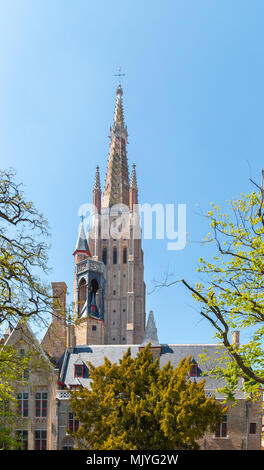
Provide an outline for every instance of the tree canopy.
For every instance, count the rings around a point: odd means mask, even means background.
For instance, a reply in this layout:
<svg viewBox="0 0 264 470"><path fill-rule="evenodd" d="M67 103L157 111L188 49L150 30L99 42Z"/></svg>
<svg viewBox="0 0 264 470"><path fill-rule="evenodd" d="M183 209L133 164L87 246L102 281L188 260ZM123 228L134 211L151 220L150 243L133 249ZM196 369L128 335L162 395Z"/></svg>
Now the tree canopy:
<svg viewBox="0 0 264 470"><path fill-rule="evenodd" d="M216 425L222 421L222 415L226 410L212 397L206 397L203 380L197 383L189 377L190 359L183 359L175 369L170 362L160 369L158 359L153 362L152 352L149 344L132 359L130 348L119 362L112 364L106 357L103 365L95 368L89 363L90 376L92 380L90 389L84 388L72 393L71 400L71 406L76 418L81 424L78 430L74 435L78 448L116 450L173 449L198 449L197 439L201 438L207 430L213 431Z"/></svg>
<svg viewBox="0 0 264 470"><path fill-rule="evenodd" d="M27 370L29 362L33 368L32 351L34 345L29 337L29 344L31 352L22 357L15 345L4 345L8 335L3 334L6 329L10 333L19 322L21 328L30 319L43 323L47 314L52 309L52 300L48 286L40 278L47 272L48 248L46 241L49 234L47 221L37 210L31 201L27 201L23 193L21 184L17 183L14 170L0 170L0 329L1 333L0 344L0 441L7 448L14 445L14 440L10 433L11 426L14 422L16 397L15 392L16 385L23 383L23 375Z"/></svg>
<svg viewBox="0 0 264 470"><path fill-rule="evenodd" d="M195 300L199 303L201 315L209 321L215 329L216 335L226 348L226 357L222 366L218 364L212 372L217 376L225 377L227 385L224 390L229 398L234 398L234 392L241 376L244 380L244 390L252 396L258 396L260 389L264 384L264 354L263 345L264 323L264 199L263 184L257 190L242 196L237 200L229 201L230 213L223 213L214 203L211 209L207 214L211 227L211 231L207 236L206 241L215 245L216 255L210 260L200 258L198 271L204 276L203 280L194 286L185 280L181 280L191 292ZM232 344L231 333L236 330L243 331L248 339L244 344Z"/></svg>
<svg viewBox="0 0 264 470"><path fill-rule="evenodd" d="M16 323L19 318L41 317L47 310L50 305L50 297L48 287L41 280L41 276L48 271L47 262L48 258L47 253L48 247L46 241L49 234L47 221L38 212L33 203L25 199L21 186L15 179L15 172L11 170L0 170L0 289L0 325L4 322Z"/></svg>

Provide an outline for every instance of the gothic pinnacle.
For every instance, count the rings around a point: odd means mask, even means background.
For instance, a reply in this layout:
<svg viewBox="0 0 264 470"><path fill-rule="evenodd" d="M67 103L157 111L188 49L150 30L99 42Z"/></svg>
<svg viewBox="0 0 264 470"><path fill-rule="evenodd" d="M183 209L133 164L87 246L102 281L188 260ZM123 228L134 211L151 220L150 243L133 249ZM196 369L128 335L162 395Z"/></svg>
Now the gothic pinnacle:
<svg viewBox="0 0 264 470"><path fill-rule="evenodd" d="M99 166L96 167L96 172L94 184L94 190L101 190L100 179Z"/></svg>
<svg viewBox="0 0 264 470"><path fill-rule="evenodd" d="M130 186L132 188L137 189L137 185L136 170L136 166L134 163L132 166L132 170Z"/></svg>

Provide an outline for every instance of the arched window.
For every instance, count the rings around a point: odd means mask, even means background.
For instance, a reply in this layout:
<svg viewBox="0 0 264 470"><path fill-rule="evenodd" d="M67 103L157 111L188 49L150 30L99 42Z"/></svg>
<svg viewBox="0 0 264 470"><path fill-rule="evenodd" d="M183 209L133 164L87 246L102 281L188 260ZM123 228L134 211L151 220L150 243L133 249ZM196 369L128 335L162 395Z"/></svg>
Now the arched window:
<svg viewBox="0 0 264 470"><path fill-rule="evenodd" d="M117 249L115 246L113 249L113 264L117 264Z"/></svg>
<svg viewBox="0 0 264 470"><path fill-rule="evenodd" d="M85 279L82 279L79 286L79 314L81 314L82 309L86 301L86 294L87 296L86 289L86 283Z"/></svg>
<svg viewBox="0 0 264 470"><path fill-rule="evenodd" d="M102 255L102 260L105 265L107 264L107 248L103 248Z"/></svg>
<svg viewBox="0 0 264 470"><path fill-rule="evenodd" d="M89 286L89 304L92 313L96 313L97 311L97 301L96 294L99 288L98 282L96 279L92 279Z"/></svg>
<svg viewBox="0 0 264 470"><path fill-rule="evenodd" d="M125 246L123 249L123 264L127 264L127 249Z"/></svg>

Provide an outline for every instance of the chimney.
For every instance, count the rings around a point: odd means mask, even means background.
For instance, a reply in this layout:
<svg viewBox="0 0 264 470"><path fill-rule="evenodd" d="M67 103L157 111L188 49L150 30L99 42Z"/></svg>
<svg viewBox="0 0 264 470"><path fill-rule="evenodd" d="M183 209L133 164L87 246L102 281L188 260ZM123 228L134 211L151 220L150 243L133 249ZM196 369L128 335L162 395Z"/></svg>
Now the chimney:
<svg viewBox="0 0 264 470"><path fill-rule="evenodd" d="M74 325L72 324L68 324L67 327L67 332L66 347L69 348L74 348L75 344L75 336Z"/></svg>
<svg viewBox="0 0 264 470"><path fill-rule="evenodd" d="M239 347L240 341L240 331L234 331L232 334L232 345Z"/></svg>
<svg viewBox="0 0 264 470"><path fill-rule="evenodd" d="M52 320L56 322L56 321L60 321L65 322L66 297L67 287L65 283L66 282L52 282L53 300L53 309Z"/></svg>

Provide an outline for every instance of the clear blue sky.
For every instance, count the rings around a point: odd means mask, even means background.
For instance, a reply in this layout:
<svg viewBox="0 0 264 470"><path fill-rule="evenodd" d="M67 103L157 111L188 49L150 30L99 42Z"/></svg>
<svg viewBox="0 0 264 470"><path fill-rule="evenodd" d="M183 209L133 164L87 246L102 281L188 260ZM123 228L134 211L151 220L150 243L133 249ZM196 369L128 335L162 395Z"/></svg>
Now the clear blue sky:
<svg viewBox="0 0 264 470"><path fill-rule="evenodd" d="M207 221L201 217L197 205L206 212L212 200L224 207L226 201L252 189L249 177L259 180L264 151L263 129L264 37L264 0L192 0L110 0L9 0L0 0L0 155L2 168L15 167L19 181L24 182L26 195L49 220L51 231L50 265L53 270L49 281L66 281L72 297L73 283L73 253L79 223L78 208L82 203L90 202L96 165L100 164L102 184L104 183L109 146L109 130L113 117L117 81L114 75L121 64L126 75L123 80L125 117L129 135L128 157L130 165L136 162L140 203L187 203L187 228L191 243L181 252L168 252L166 240L144 240L145 278L148 293L153 288L152 279L159 279L164 272L174 272L175 278L185 277L191 283L198 279L196 271L198 261L207 251L198 243L208 232ZM147 296L147 312L153 308L161 343L197 343L212 342L213 331L205 321L201 321L197 308L189 293L179 285Z"/></svg>

